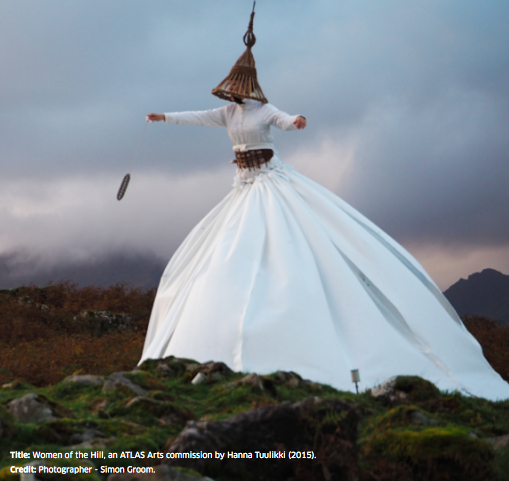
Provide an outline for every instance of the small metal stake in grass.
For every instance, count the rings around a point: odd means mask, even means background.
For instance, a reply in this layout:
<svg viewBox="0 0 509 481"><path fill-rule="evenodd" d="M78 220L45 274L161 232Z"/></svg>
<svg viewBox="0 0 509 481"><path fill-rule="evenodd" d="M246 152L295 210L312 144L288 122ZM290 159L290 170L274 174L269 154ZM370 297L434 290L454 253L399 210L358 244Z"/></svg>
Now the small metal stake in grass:
<svg viewBox="0 0 509 481"><path fill-rule="evenodd" d="M353 383L354 381L356 388L356 393L359 394L358 385L359 381L360 383L360 378L359 371L358 369L355 369L351 370L351 378Z"/></svg>

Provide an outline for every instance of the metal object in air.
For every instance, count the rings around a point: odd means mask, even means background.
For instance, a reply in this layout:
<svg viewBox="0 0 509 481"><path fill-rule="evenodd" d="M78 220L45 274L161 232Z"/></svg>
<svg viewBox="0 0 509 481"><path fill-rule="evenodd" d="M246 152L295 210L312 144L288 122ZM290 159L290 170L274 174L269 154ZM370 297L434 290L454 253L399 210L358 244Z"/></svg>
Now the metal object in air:
<svg viewBox="0 0 509 481"><path fill-rule="evenodd" d="M124 196L128 186L130 179L130 174L133 168L135 162L137 158L145 132L147 126L150 121L147 119L143 129L140 137L135 155L132 162L131 167L128 173L124 177L121 184L117 194L117 200L120 201Z"/></svg>

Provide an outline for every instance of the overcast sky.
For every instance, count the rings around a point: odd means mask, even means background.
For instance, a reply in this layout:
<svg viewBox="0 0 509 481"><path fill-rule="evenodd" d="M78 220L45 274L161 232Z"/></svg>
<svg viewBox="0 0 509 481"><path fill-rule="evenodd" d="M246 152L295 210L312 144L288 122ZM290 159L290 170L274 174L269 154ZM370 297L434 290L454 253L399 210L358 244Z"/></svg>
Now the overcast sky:
<svg viewBox="0 0 509 481"><path fill-rule="evenodd" d="M0 256L35 259L40 267L97 257L120 251L151 252L168 259L195 223L230 191L233 174L231 142L223 129L153 124L148 125L126 197L119 203L115 195L132 162L147 113L217 108L225 103L209 93L223 79L244 48L242 41L252 4L251 0L0 0ZM509 1L476 2L472 0L257 0L255 56L259 81L269 101L288 113L306 115L309 128L298 132L274 132L282 159L335 192L400 242L421 262L442 289L487 266L509 274L509 28Z"/></svg>

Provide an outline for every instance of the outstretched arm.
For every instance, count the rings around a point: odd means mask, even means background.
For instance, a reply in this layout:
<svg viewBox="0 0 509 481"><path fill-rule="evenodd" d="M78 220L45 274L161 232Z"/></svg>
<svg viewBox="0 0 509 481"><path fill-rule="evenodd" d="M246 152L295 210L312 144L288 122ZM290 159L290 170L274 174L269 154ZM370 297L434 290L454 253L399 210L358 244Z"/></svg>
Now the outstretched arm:
<svg viewBox="0 0 509 481"><path fill-rule="evenodd" d="M152 113L147 115L147 120L152 121L163 121L167 123L208 126L217 126L226 127L226 107L216 109L201 111L176 112L161 114Z"/></svg>
<svg viewBox="0 0 509 481"><path fill-rule="evenodd" d="M279 110L271 104L266 104L264 111L266 118L266 122L274 126L283 130L288 130L301 129L305 128L307 123L305 117L298 115L293 116Z"/></svg>

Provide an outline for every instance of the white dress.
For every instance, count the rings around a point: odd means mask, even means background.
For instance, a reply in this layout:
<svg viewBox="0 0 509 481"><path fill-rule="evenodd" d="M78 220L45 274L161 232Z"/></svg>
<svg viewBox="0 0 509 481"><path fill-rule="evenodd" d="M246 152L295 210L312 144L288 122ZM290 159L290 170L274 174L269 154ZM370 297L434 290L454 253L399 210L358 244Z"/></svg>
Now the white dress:
<svg viewBox="0 0 509 481"><path fill-rule="evenodd" d="M296 372L303 377L344 390L354 390L349 371L359 369L362 388L370 388L395 375L418 375L431 381L443 390L456 390L490 399L509 399L509 386L488 364L477 341L470 335L454 310L422 267L403 247L337 196L284 164L276 152L270 162L255 170L237 169L233 190L194 228L171 259L161 279L151 316L141 361L174 355L201 361L222 361L235 371L269 373L279 370ZM166 123L175 123L226 127L236 150L274 149L270 126L293 131L296 117L284 113L269 104L246 100L244 105L231 104L215 110L166 114Z"/></svg>

